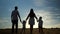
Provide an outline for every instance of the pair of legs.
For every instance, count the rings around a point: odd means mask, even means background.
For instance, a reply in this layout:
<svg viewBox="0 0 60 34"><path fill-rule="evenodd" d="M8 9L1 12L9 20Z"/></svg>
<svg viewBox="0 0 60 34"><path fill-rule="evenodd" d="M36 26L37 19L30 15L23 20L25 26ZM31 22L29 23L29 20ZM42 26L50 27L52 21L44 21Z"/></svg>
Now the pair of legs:
<svg viewBox="0 0 60 34"><path fill-rule="evenodd" d="M30 25L30 34L32 34L33 29L33 25Z"/></svg>
<svg viewBox="0 0 60 34"><path fill-rule="evenodd" d="M24 24L22 30L21 34L22 34L22 32L25 34L25 30L26 28Z"/></svg>
<svg viewBox="0 0 60 34"><path fill-rule="evenodd" d="M43 29L40 25L39 28L39 34L44 34Z"/></svg>
<svg viewBox="0 0 60 34"><path fill-rule="evenodd" d="M12 34L14 33L14 25L16 28L16 34L17 34L18 28L18 20L13 20L12 23Z"/></svg>

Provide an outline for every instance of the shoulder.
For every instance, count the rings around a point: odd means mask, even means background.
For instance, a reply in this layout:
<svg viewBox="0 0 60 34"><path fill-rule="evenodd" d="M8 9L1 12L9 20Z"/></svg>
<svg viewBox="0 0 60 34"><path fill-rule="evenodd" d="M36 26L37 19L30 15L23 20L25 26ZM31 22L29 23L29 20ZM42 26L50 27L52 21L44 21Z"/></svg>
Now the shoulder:
<svg viewBox="0 0 60 34"><path fill-rule="evenodd" d="M44 21L42 20L41 20L42 22Z"/></svg>
<svg viewBox="0 0 60 34"><path fill-rule="evenodd" d="M32 14L35 16L35 13Z"/></svg>

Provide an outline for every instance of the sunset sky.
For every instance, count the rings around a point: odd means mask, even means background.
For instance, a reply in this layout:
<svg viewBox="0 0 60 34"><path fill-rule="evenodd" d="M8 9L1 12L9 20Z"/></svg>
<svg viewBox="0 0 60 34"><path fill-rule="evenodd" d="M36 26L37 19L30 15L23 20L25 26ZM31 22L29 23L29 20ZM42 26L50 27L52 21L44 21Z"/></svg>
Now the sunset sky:
<svg viewBox="0 0 60 34"><path fill-rule="evenodd" d="M43 20L43 28L57 28L55 27L60 28L60 0L0 0L0 29L11 28L12 27L11 18L11 13L14 9L15 6L18 6L18 10L20 14L22 21L25 20L29 13L31 8L33 8L34 12L38 18L41 16L42 16ZM34 28L38 28L38 23L35 19L35 23ZM18 24L19 28L22 28L22 22L21 24L20 20ZM27 20L26 27L27 28L29 28L29 25Z"/></svg>

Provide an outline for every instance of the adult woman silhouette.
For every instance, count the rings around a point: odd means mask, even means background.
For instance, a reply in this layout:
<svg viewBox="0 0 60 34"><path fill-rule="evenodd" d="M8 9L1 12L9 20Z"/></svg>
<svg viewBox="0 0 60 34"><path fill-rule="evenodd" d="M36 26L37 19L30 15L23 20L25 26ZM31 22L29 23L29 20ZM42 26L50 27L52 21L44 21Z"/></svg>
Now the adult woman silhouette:
<svg viewBox="0 0 60 34"><path fill-rule="evenodd" d="M29 14L26 19L26 22L29 17L29 21L30 29L30 34L32 34L33 26L35 23L34 17L38 20L33 10L34 9L31 9Z"/></svg>

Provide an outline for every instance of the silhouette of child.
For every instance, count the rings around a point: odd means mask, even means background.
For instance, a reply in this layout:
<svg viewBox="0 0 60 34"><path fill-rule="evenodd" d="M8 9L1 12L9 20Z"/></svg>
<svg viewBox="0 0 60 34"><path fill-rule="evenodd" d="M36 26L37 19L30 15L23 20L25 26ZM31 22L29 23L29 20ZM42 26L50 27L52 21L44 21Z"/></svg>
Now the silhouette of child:
<svg viewBox="0 0 60 34"><path fill-rule="evenodd" d="M22 23L23 24L22 33L24 30L24 34L25 34L26 22L24 19Z"/></svg>
<svg viewBox="0 0 60 34"><path fill-rule="evenodd" d="M38 25L39 33L41 32L41 34L43 33L43 22L42 17L39 17L38 23L39 21Z"/></svg>
<svg viewBox="0 0 60 34"><path fill-rule="evenodd" d="M23 28L25 31L26 22L27 21L23 20Z"/></svg>

